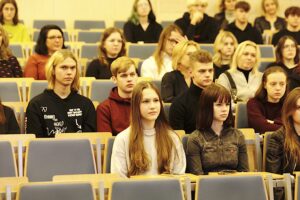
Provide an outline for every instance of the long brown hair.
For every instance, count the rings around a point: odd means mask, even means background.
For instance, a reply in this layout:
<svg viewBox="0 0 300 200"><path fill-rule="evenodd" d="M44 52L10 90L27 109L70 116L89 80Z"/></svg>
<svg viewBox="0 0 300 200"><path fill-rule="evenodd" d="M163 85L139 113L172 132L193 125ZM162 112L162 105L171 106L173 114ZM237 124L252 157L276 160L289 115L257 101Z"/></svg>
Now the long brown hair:
<svg viewBox="0 0 300 200"><path fill-rule="evenodd" d="M282 112L282 118L283 126L285 130L284 132L285 136L284 146L284 150L286 158L286 159L289 163L290 161L296 163L299 161L300 155L300 143L298 139L298 135L295 129L294 124L293 115L297 109L299 109L297 106L297 102L300 97L300 88L296 88L290 92L287 96L284 102Z"/></svg>
<svg viewBox="0 0 300 200"><path fill-rule="evenodd" d="M0 31L2 35L2 42L0 48L0 59L7 60L12 56L12 53L10 49L9 48L9 38L6 31L4 29L2 25L0 25Z"/></svg>
<svg viewBox="0 0 300 200"><path fill-rule="evenodd" d="M122 41L122 47L117 57L125 56L126 54L126 47L125 45L126 41L123 33L121 29L115 27L111 27L106 29L105 30L100 40L100 44L98 48L99 50L98 58L99 58L100 63L102 63L108 65L108 59L106 49L104 48L104 44L107 39L111 34L116 32L120 34Z"/></svg>
<svg viewBox="0 0 300 200"><path fill-rule="evenodd" d="M6 118L4 112L4 108L2 103L0 99L0 123L1 125L5 123L6 122Z"/></svg>
<svg viewBox="0 0 300 200"><path fill-rule="evenodd" d="M170 135L171 129L167 122L164 111L161 97L157 88L151 82L143 81L140 82L134 87L131 100L131 121L130 125L129 148L129 153L130 165L127 176L138 175L144 173L150 168L151 162L145 150L144 145L144 138L142 126L142 118L140 110L140 106L142 99L142 94L143 90L148 88L152 89L156 92L159 97L160 104L161 108L158 117L155 122L156 139L155 146L157 154L158 173L170 173L171 169L170 167L172 154L175 149L174 144Z"/></svg>
<svg viewBox="0 0 300 200"><path fill-rule="evenodd" d="M182 31L177 25L173 24L172 24L168 26L167 26L162 32L159 39L157 48L156 48L154 53L153 56L157 65L158 69L158 73L159 75L162 70L163 62L163 58L162 53L166 44L166 43L172 32L173 31L177 32L183 36L183 32Z"/></svg>

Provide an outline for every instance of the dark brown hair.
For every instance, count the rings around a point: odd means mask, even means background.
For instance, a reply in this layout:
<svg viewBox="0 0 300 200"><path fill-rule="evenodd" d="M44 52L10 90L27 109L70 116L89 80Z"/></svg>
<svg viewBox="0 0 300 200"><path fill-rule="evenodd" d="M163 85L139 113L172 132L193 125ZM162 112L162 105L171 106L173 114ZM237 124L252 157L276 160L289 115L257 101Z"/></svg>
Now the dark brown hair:
<svg viewBox="0 0 300 200"><path fill-rule="evenodd" d="M275 51L276 57L276 62L278 62L279 64L279 62L283 63L283 53L282 53L286 40L289 39L293 41L295 45L296 49L296 55L294 59L295 64L297 64L299 61L299 50L297 41L294 38L294 37L286 35L286 36L281 37L277 44Z"/></svg>
<svg viewBox="0 0 300 200"><path fill-rule="evenodd" d="M6 121L5 113L4 112L4 108L2 103L0 99L0 124L3 125Z"/></svg>
<svg viewBox="0 0 300 200"><path fill-rule="evenodd" d="M295 15L300 16L300 7L296 6L290 6L292 7L287 8L284 13L286 18L290 15Z"/></svg>
<svg viewBox="0 0 300 200"><path fill-rule="evenodd" d="M284 147L283 151L285 155L287 161L290 162L290 161L296 163L299 161L300 155L300 143L298 137L298 135L295 129L294 124L293 115L297 109L299 109L297 106L297 102L300 97L300 88L296 88L290 92L287 96L284 102L282 110L282 118L283 126L285 130L284 131L285 136Z"/></svg>
<svg viewBox="0 0 300 200"><path fill-rule="evenodd" d="M210 129L213 122L214 114L213 110L213 106L215 102L222 102L229 103L230 105L229 113L227 118L224 122L223 124L224 128L227 127L232 127L233 125L233 117L231 109L231 95L229 91L223 86L218 84L213 83L207 87L202 91L199 102L198 111L196 117L196 128L201 131L208 130Z"/></svg>
<svg viewBox="0 0 300 200"><path fill-rule="evenodd" d="M238 1L235 5L235 10L240 9L244 10L245 12L249 12L251 8L249 3L245 1Z"/></svg>
<svg viewBox="0 0 300 200"><path fill-rule="evenodd" d="M17 4L15 0L2 0L0 3L0 20L1 24L4 24L3 8L5 5L5 4L9 3L14 5L13 6L15 7L15 16L13 18L13 24L16 25L19 23L18 14L18 8Z"/></svg>

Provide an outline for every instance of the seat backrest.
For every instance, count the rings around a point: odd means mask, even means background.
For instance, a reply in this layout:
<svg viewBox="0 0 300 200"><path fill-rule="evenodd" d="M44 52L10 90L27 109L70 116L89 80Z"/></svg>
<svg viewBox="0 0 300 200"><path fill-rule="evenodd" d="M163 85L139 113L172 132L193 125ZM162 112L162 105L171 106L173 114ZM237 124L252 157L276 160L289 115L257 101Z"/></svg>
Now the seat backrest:
<svg viewBox="0 0 300 200"><path fill-rule="evenodd" d="M236 176L232 175L232 176L227 175L225 176L201 176L197 182L196 187L196 200L214 200L218 199L227 200L251 200L255 199L260 200L268 200L265 184L262 176L256 175L240 176Z"/></svg>
<svg viewBox="0 0 300 200"><path fill-rule="evenodd" d="M64 20L34 20L33 23L33 28L36 29L40 29L44 26L46 25L53 24L58 26L62 29L65 29L66 28L66 24Z"/></svg>
<svg viewBox="0 0 300 200"><path fill-rule="evenodd" d="M48 84L48 82L44 80L39 80L37 81L33 81L32 80L31 85L29 89L29 100L30 100L34 97L40 94L47 88Z"/></svg>
<svg viewBox="0 0 300 200"><path fill-rule="evenodd" d="M274 46L272 45L259 45L261 56L262 59L266 58L271 59L275 59L275 53Z"/></svg>
<svg viewBox="0 0 300 200"><path fill-rule="evenodd" d="M256 134L253 128L243 128L243 129L239 129L243 134L245 138L245 142L246 144L248 157L249 171L254 172L261 171L262 165L262 155L260 143L260 138L259 134Z"/></svg>
<svg viewBox="0 0 300 200"><path fill-rule="evenodd" d="M106 28L105 21L103 20L75 20L74 23L74 29L88 30L91 29L104 29Z"/></svg>
<svg viewBox="0 0 300 200"><path fill-rule="evenodd" d="M114 27L118 28L122 30L124 26L124 24L127 22L123 20L117 20L115 21L114 22Z"/></svg>
<svg viewBox="0 0 300 200"><path fill-rule="evenodd" d="M174 23L174 21L172 20L164 20L160 22L162 23L161 24L163 28L165 28L170 25Z"/></svg>
<svg viewBox="0 0 300 200"><path fill-rule="evenodd" d="M248 122L247 105L245 102L238 102L236 106L236 110L235 123L235 128L249 128Z"/></svg>
<svg viewBox="0 0 300 200"><path fill-rule="evenodd" d="M91 144L88 139L37 139L29 142L28 149L26 153L25 164L25 176L28 176L29 181L50 181L54 175L73 174L92 174L96 173L95 162Z"/></svg>
<svg viewBox="0 0 300 200"><path fill-rule="evenodd" d="M113 183L110 193L111 200L142 200L140 199L147 200L164 200L168 199L177 200L182 200L184 199L181 185L180 180L176 179L161 179L159 180L149 179L147 180L135 180L117 181Z"/></svg>
<svg viewBox="0 0 300 200"><path fill-rule="evenodd" d="M16 102L21 101L21 98L20 91L16 82L2 82L1 80L0 85L0 95L1 101L6 102Z"/></svg>
<svg viewBox="0 0 300 200"><path fill-rule="evenodd" d="M8 141L0 141L0 177L13 177L17 176L16 161L11 143Z"/></svg>
<svg viewBox="0 0 300 200"><path fill-rule="evenodd" d="M104 154L104 167L103 172L106 173L110 173L111 171L110 172L111 164L111 158L113 146L115 138L116 137L111 137L107 139L106 146Z"/></svg>
<svg viewBox="0 0 300 200"><path fill-rule="evenodd" d="M295 200L299 200L300 198L299 194L300 192L300 174L298 173L296 173L295 184L295 189L294 187L295 192L295 196L294 194Z"/></svg>
<svg viewBox="0 0 300 200"><path fill-rule="evenodd" d="M21 186L17 195L17 199L20 200L60 200L95 200L95 194L92 185L89 183L79 183L73 182L75 183L30 183L24 184Z"/></svg>
<svg viewBox="0 0 300 200"><path fill-rule="evenodd" d="M200 48L207 51L212 55L214 54L214 51L213 44L200 44Z"/></svg>
<svg viewBox="0 0 300 200"><path fill-rule="evenodd" d="M270 64L274 62L272 61L261 61L259 66L258 69L259 71L263 73Z"/></svg>
<svg viewBox="0 0 300 200"><path fill-rule="evenodd" d="M18 58L25 58L25 56L22 45L20 44L10 44L9 47L12 51L13 55Z"/></svg>
<svg viewBox="0 0 300 200"><path fill-rule="evenodd" d="M109 97L110 92L113 87L115 87L115 85L112 80L94 80L96 81L92 81L91 85L90 94L89 96L92 101L97 101L100 103Z"/></svg>
<svg viewBox="0 0 300 200"><path fill-rule="evenodd" d="M80 42L91 43L95 43L99 42L103 32L97 31L79 31L78 34L77 41Z"/></svg>
<svg viewBox="0 0 300 200"><path fill-rule="evenodd" d="M155 44L129 44L128 49L128 56L131 58L136 58L145 59L151 56L153 56L152 55L154 51L157 46L156 42Z"/></svg>
<svg viewBox="0 0 300 200"><path fill-rule="evenodd" d="M93 59L97 57L98 53L98 46L100 45L90 44L83 44L81 47L80 54L80 58L82 58Z"/></svg>

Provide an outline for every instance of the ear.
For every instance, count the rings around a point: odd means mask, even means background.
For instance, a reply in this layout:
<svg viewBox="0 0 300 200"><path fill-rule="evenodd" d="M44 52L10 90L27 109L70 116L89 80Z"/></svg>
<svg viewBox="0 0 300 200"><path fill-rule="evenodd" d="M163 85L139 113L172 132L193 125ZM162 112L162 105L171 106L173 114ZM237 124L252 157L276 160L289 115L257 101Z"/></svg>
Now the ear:
<svg viewBox="0 0 300 200"><path fill-rule="evenodd" d="M115 84L117 84L117 78L114 76L112 76L111 79L114 83Z"/></svg>

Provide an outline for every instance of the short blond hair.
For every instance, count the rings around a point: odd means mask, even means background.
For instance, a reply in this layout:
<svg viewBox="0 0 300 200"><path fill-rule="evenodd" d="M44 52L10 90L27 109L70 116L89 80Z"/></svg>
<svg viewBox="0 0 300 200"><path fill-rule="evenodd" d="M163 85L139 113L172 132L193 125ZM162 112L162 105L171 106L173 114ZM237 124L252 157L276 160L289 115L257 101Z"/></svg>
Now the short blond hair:
<svg viewBox="0 0 300 200"><path fill-rule="evenodd" d="M134 66L136 70L136 64L131 58L124 56L117 58L116 60L112 62L111 67L111 72L113 76L117 77L117 74L121 72L125 72L132 66Z"/></svg>
<svg viewBox="0 0 300 200"><path fill-rule="evenodd" d="M233 72L237 70L238 66L238 61L243 53L245 48L248 46L251 46L255 48L256 50L256 62L253 67L251 72L254 73L258 72L258 69L261 57L259 46L255 43L251 41L247 40L239 44L233 56L230 71L232 71Z"/></svg>
<svg viewBox="0 0 300 200"><path fill-rule="evenodd" d="M194 5L198 3L199 2L203 4L206 4L207 7L208 3L208 0L186 0L187 7L193 6Z"/></svg>
<svg viewBox="0 0 300 200"><path fill-rule="evenodd" d="M178 66L179 65L182 58L185 54L188 47L189 46L195 46L198 51L200 49L199 44L193 41L189 40L184 40L176 44L176 45L173 50L172 55L172 66L173 70L177 70Z"/></svg>
<svg viewBox="0 0 300 200"><path fill-rule="evenodd" d="M47 63L45 67L46 72L46 76L48 83L48 89L54 89L55 83L55 72L54 74L55 68L56 66L61 63L68 58L70 58L74 60L76 64L76 73L73 81L71 85L71 89L75 91L78 91L80 86L79 87L79 82L80 72L78 62L76 58L73 53L69 50L65 49L61 49L61 50L56 51L50 58Z"/></svg>

